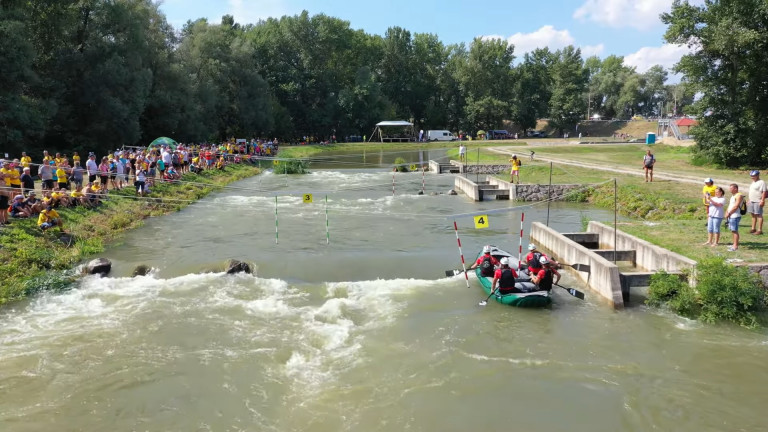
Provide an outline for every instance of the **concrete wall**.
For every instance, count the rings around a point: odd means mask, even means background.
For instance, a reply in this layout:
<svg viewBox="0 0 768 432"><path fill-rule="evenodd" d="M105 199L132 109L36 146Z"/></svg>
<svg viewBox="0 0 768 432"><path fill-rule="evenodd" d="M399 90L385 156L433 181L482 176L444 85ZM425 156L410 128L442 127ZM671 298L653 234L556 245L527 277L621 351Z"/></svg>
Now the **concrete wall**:
<svg viewBox="0 0 768 432"><path fill-rule="evenodd" d="M433 160L429 160L429 170L434 173L440 174L440 167L439 163Z"/></svg>
<svg viewBox="0 0 768 432"><path fill-rule="evenodd" d="M514 184L497 178L492 176L487 176L486 181L488 181L489 185L493 185L497 186L499 190L504 190L508 191L509 199L514 200Z"/></svg>
<svg viewBox="0 0 768 432"><path fill-rule="evenodd" d="M459 161L453 160L449 162L455 166L461 167L463 172L470 174L497 174L506 171L510 170L510 165L506 164L464 164Z"/></svg>
<svg viewBox="0 0 768 432"><path fill-rule="evenodd" d="M478 185L472 181L464 177L460 176L455 176L454 189L462 191L475 201L480 201L480 193Z"/></svg>
<svg viewBox="0 0 768 432"><path fill-rule="evenodd" d="M624 303L618 266L594 253L589 249L579 244L560 233L539 222L534 222L531 229L530 238L541 249L551 252L551 256L560 262L564 268L570 268L570 264L585 264L590 266L591 273L575 272L582 280L587 281L589 287L617 309L624 308Z"/></svg>
<svg viewBox="0 0 768 432"><path fill-rule="evenodd" d="M697 263L693 260L626 233L619 230L616 235L616 246L617 250L636 250L635 259L636 266L641 267L649 271L656 271L662 269L669 272L673 272L695 267ZM588 227L587 232L598 234L600 238L601 248L613 249L614 245L614 228L595 221L590 221Z"/></svg>

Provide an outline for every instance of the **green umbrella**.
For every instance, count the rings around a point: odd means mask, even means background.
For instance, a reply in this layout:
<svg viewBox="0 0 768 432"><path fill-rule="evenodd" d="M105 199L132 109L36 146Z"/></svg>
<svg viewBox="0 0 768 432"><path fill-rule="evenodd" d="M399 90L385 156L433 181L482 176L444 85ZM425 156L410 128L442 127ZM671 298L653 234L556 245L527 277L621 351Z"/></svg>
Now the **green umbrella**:
<svg viewBox="0 0 768 432"><path fill-rule="evenodd" d="M159 137L150 143L149 147L151 148L163 146L167 146L171 147L171 149L175 150L177 145L178 145L176 141L171 138L165 137Z"/></svg>

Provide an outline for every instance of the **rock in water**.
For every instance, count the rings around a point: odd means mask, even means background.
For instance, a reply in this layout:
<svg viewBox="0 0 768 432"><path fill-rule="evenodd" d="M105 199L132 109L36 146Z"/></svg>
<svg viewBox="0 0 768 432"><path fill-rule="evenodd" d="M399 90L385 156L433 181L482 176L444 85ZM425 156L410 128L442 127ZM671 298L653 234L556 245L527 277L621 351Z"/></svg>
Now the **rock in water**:
<svg viewBox="0 0 768 432"><path fill-rule="evenodd" d="M152 269L152 268L146 265L140 265L135 268L133 272L133 276L146 276Z"/></svg>
<svg viewBox="0 0 768 432"><path fill-rule="evenodd" d="M457 195L457 192L455 190L451 189L448 193L448 195Z"/></svg>
<svg viewBox="0 0 768 432"><path fill-rule="evenodd" d="M226 274L245 273L250 274L252 273L249 264L236 260L229 260L227 263L227 267Z"/></svg>
<svg viewBox="0 0 768 432"><path fill-rule="evenodd" d="M86 266L86 273L91 275L98 274L102 276L106 276L111 270L112 265L111 261L105 258L98 258L90 261Z"/></svg>

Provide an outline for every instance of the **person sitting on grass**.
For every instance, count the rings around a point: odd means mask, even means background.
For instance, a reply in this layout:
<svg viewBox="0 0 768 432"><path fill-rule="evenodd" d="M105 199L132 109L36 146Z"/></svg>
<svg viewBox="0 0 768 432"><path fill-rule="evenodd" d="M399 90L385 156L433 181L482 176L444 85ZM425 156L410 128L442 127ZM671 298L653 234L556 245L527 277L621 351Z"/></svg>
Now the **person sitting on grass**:
<svg viewBox="0 0 768 432"><path fill-rule="evenodd" d="M29 210L31 215L38 215L43 208L41 200L37 199L35 191L30 191L27 199L26 199L25 203Z"/></svg>
<svg viewBox="0 0 768 432"><path fill-rule="evenodd" d="M70 193L71 201L73 206L81 205L85 207L89 206L85 195L82 191L82 186L77 186L75 190Z"/></svg>
<svg viewBox="0 0 768 432"><path fill-rule="evenodd" d="M52 227L57 226L64 232L63 226L63 222L58 212L49 205L40 213L38 220L38 226L44 231Z"/></svg>
<svg viewBox="0 0 768 432"><path fill-rule="evenodd" d="M23 195L16 195L10 208L10 214L12 218L27 218L31 216L30 212L24 201Z"/></svg>
<svg viewBox="0 0 768 432"><path fill-rule="evenodd" d="M81 202L83 202L87 207L91 208L97 206L99 203L99 195L98 191L94 189L94 183L89 182L86 187L83 191L85 200Z"/></svg>

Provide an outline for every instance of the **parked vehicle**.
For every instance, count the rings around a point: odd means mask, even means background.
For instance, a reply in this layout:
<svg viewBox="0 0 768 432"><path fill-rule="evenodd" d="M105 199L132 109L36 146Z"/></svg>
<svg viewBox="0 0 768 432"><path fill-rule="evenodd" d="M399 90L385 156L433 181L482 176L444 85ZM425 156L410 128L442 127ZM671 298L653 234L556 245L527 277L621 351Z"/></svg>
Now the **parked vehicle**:
<svg viewBox="0 0 768 432"><path fill-rule="evenodd" d="M457 137L453 135L450 131L446 130L427 130L427 141L453 141L457 139Z"/></svg>
<svg viewBox="0 0 768 432"><path fill-rule="evenodd" d="M490 130L488 131L487 132L487 139L491 140L496 139L509 139L510 135L508 131L506 130Z"/></svg>
<svg viewBox="0 0 768 432"><path fill-rule="evenodd" d="M544 132L535 130L528 130L526 134L527 137L544 137L547 135Z"/></svg>

